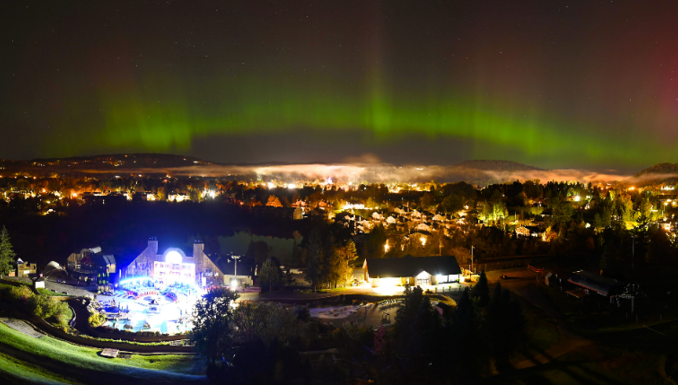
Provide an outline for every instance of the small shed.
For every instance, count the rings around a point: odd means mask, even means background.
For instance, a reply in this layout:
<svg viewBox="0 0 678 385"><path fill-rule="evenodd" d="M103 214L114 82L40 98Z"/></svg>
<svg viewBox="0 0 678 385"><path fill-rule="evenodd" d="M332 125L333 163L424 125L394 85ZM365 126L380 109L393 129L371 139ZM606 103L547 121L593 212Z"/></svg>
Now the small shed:
<svg viewBox="0 0 678 385"><path fill-rule="evenodd" d="M452 306L442 302L440 302L436 304L435 308L440 315L443 316L450 314L452 310Z"/></svg>
<svg viewBox="0 0 678 385"><path fill-rule="evenodd" d="M100 355L103 357L111 358L115 358L118 356L119 352L119 350L118 349L106 348L104 348Z"/></svg>
<svg viewBox="0 0 678 385"><path fill-rule="evenodd" d="M40 288L44 289L45 287L45 281L44 277L40 276L33 280L33 285L35 289L39 289Z"/></svg>
<svg viewBox="0 0 678 385"><path fill-rule="evenodd" d="M572 274L568 281L573 284L581 288L607 297L623 293L626 287L626 283L617 280L612 278L603 276L590 272L581 270Z"/></svg>

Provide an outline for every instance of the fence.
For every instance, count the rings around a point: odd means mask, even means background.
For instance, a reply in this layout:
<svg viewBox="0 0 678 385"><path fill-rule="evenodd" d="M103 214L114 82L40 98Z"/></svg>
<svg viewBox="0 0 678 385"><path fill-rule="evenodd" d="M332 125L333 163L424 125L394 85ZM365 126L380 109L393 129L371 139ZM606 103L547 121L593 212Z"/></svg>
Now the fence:
<svg viewBox="0 0 678 385"><path fill-rule="evenodd" d="M538 256L512 257L507 257L488 259L481 259L474 265L476 266L475 271L484 271L486 272L527 266L534 263L545 263L549 258L549 256Z"/></svg>
<svg viewBox="0 0 678 385"><path fill-rule="evenodd" d="M543 274L544 273L544 269L542 268L537 268L533 266L528 263L527 266L528 269L534 272L539 274Z"/></svg>

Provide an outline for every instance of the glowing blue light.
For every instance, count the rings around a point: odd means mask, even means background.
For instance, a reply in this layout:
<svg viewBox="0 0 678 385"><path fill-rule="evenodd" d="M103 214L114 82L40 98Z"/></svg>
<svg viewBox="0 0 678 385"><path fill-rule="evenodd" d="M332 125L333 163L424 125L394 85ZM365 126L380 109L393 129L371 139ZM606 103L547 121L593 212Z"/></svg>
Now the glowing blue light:
<svg viewBox="0 0 678 385"><path fill-rule="evenodd" d="M149 277L133 277L135 278L130 278L123 280L118 283L121 285L127 285L140 284L145 281L151 281L153 280Z"/></svg>

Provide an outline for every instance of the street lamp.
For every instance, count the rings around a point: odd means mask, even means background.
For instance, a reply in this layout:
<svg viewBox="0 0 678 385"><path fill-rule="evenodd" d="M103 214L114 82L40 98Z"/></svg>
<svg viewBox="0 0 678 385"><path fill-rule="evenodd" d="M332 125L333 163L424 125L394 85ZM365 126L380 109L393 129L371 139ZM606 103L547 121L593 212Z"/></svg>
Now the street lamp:
<svg viewBox="0 0 678 385"><path fill-rule="evenodd" d="M632 271L634 270L635 258L635 245L636 235L633 235L631 236L632 240Z"/></svg>
<svg viewBox="0 0 678 385"><path fill-rule="evenodd" d="M471 275L473 272L474 256L473 252L474 248L474 246L472 246L471 249L472 264L471 267Z"/></svg>
<svg viewBox="0 0 678 385"><path fill-rule="evenodd" d="M231 288L235 291L237 291L237 287L238 283L237 278L237 266L238 260L243 256L239 256L231 255L229 259L228 258L228 262L234 261L235 265L234 268L234 276L232 281L231 282Z"/></svg>

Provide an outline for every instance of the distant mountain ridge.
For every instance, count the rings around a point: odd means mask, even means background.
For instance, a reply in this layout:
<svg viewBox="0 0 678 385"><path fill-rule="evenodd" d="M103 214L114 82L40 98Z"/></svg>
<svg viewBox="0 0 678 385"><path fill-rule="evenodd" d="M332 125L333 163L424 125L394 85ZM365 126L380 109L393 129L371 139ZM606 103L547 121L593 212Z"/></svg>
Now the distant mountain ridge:
<svg viewBox="0 0 678 385"><path fill-rule="evenodd" d="M663 163L660 163L645 169L636 174L635 177L643 177L652 176L653 174L658 175L666 175L673 174L678 175L678 163L672 163L667 162Z"/></svg>
<svg viewBox="0 0 678 385"><path fill-rule="evenodd" d="M39 158L28 160L10 160L0 159L0 169L7 173L25 173L38 176L51 175L55 173L59 174L88 171L103 172L110 172L114 170L129 170L143 168L156 168L161 169L213 165L214 163L194 157L181 155L165 154L131 153L133 154L113 154L59 158Z"/></svg>
<svg viewBox="0 0 678 385"><path fill-rule="evenodd" d="M543 169L511 161L503 160L469 160L457 164L457 166L467 168L485 171L545 171Z"/></svg>

